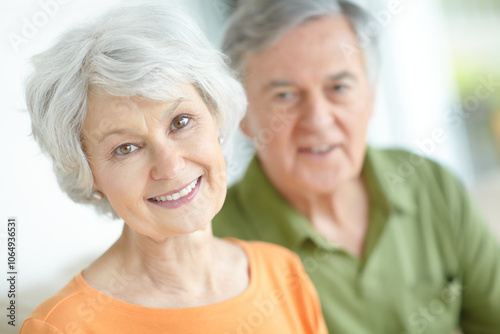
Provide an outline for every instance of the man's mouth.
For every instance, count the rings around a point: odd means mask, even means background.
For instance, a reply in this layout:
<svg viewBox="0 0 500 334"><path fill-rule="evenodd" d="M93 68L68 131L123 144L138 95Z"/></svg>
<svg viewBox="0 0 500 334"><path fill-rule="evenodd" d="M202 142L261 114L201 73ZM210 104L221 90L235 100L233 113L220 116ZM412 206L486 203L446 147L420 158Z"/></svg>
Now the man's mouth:
<svg viewBox="0 0 500 334"><path fill-rule="evenodd" d="M307 153L320 154L327 153L338 147L340 145L333 144L327 145L329 144L325 145L321 145L308 147L301 148L300 147L299 152L303 153Z"/></svg>

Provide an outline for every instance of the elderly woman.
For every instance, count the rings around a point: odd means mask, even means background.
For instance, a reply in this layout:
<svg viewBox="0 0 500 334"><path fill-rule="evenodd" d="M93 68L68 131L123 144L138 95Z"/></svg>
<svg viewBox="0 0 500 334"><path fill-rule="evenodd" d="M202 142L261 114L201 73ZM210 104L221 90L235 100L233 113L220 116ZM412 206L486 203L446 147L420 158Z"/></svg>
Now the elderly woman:
<svg viewBox="0 0 500 334"><path fill-rule="evenodd" d="M358 6L346 1L324 0L245 0L236 10L227 29L224 48L231 60L231 66L240 73L249 99L248 111L241 124L242 131L256 144L257 152L242 180L230 189L223 208L214 221L214 234L277 243L298 253L319 293L326 322L330 333L451 333L458 325L467 333L500 333L500 248L498 242L490 232L459 181L436 163L401 150L379 150L366 146L366 130L373 111L377 70L376 41L368 38L377 22Z"/></svg>
<svg viewBox="0 0 500 334"><path fill-rule="evenodd" d="M222 206L226 192L225 162L221 147L224 138L229 138L247 104L240 83L232 78L219 52L211 48L198 27L182 14L153 7L133 7L114 10L93 23L70 31L53 47L33 59L34 71L27 83L27 101L33 124L33 132L42 149L53 159L55 171L62 189L76 202L96 205L100 211L122 218L125 222L122 235L114 245L59 292L39 306L23 324L22 333L326 333L317 296L297 257L287 250L270 244L218 239L212 236L211 220Z"/></svg>

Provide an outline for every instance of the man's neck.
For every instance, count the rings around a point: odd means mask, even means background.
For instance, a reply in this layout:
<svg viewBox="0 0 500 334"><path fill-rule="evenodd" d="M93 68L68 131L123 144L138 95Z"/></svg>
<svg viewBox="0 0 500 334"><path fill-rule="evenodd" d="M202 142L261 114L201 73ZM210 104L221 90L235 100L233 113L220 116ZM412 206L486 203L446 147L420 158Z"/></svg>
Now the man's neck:
<svg viewBox="0 0 500 334"><path fill-rule="evenodd" d="M369 203L367 190L361 177L350 180L338 186L334 191L329 194L300 194L297 196L289 196L287 198L294 207L305 216L316 230L327 239L357 256L361 255L363 251L363 247L368 226L368 217Z"/></svg>

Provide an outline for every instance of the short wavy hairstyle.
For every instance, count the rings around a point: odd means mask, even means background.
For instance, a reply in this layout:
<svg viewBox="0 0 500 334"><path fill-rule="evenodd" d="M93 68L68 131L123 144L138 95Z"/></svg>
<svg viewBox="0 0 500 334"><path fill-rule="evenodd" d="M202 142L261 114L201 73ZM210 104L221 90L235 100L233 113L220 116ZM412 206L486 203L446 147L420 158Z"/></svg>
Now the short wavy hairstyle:
<svg viewBox="0 0 500 334"><path fill-rule="evenodd" d="M358 5L348 0L244 0L239 4L229 22L227 28L223 43L223 51L231 58L231 67L238 72L240 77L244 76L244 63L247 55L265 50L289 31L310 20L332 15L341 15L346 18L357 37L360 46L344 45L349 50L344 50L345 54L362 52L364 58L368 76L374 80L378 71L379 64L378 43L378 32L373 33L372 29L380 26L377 20L367 11Z"/></svg>
<svg viewBox="0 0 500 334"><path fill-rule="evenodd" d="M83 123L86 117L89 95L95 91L117 96L140 96L159 101L171 101L182 98L181 85L190 84L194 86L219 124L221 137L229 140L245 113L247 102L243 88L229 68L225 56L210 44L198 26L179 9L170 9L160 6L145 5L141 6L116 8L97 19L66 32L54 46L32 58L33 69L26 81L25 96L32 123L32 134L44 153L52 159L54 171L60 187L74 202L95 205L98 212L118 218L106 198L96 201L91 198L93 182L93 176L83 148L82 135ZM228 140L224 140L222 149L227 159L229 150Z"/></svg>

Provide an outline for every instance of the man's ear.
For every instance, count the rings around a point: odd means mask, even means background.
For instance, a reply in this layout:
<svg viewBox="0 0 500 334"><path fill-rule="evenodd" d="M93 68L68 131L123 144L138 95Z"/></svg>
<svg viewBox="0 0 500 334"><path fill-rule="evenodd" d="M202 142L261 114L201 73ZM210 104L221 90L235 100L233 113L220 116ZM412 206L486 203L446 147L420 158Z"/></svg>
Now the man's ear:
<svg viewBox="0 0 500 334"><path fill-rule="evenodd" d="M249 123L248 117L245 115L243 119L241 121L239 125L240 129L245 136L246 137L249 139L253 138L252 137L252 135L250 131L248 121Z"/></svg>
<svg viewBox="0 0 500 334"><path fill-rule="evenodd" d="M375 110L375 105L377 97L378 81L374 81L371 86L370 89L370 96L372 108L370 115L370 119L373 115Z"/></svg>

